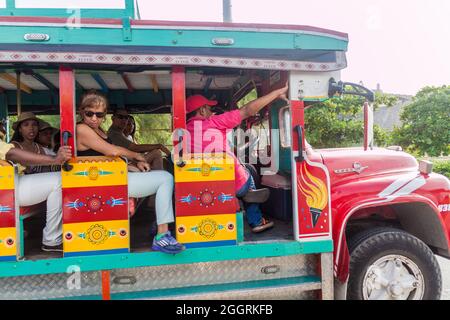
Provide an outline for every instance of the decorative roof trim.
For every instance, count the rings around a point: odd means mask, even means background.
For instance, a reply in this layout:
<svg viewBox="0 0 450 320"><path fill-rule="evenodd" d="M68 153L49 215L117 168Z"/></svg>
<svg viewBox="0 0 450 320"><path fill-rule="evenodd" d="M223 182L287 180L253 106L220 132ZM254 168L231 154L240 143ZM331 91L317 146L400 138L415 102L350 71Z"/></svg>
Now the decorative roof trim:
<svg viewBox="0 0 450 320"><path fill-rule="evenodd" d="M219 57L213 56L173 55L124 54L97 53L81 52L43 52L9 51L0 51L0 62L9 62L13 63L28 62L72 63L126 65L168 65L203 66L249 69L285 70L306 71L334 71L344 69L347 65L344 52L337 52L337 61L332 63L325 63L279 60L274 60L247 58Z"/></svg>

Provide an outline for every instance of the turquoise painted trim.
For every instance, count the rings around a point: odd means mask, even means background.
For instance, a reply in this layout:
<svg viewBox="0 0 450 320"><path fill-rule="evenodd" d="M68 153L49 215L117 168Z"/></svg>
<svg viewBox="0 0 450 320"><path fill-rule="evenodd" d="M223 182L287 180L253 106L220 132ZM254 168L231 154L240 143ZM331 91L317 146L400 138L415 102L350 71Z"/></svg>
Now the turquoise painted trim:
<svg viewBox="0 0 450 320"><path fill-rule="evenodd" d="M201 30L183 30L181 26L179 30L161 29L132 29L132 39L125 42L122 28L114 29L90 28L43 27L11 26L0 26L0 43L17 44L31 44L24 39L24 34L32 32L48 34L50 38L45 44L95 45L99 47L103 45L124 46L148 46L181 47L219 48L211 43L212 38L233 38L235 43L228 48L277 49L297 49L312 50L347 51L348 41L319 35L313 35L303 36L300 44L295 42L296 34L294 33L260 32L241 31Z"/></svg>
<svg viewBox="0 0 450 320"><path fill-rule="evenodd" d="M237 241L238 243L242 243L244 240L244 213L241 211L236 213L236 218L237 236Z"/></svg>
<svg viewBox="0 0 450 320"><path fill-rule="evenodd" d="M281 137L278 139L279 143L278 149L279 151L279 171L284 173L290 175L292 170L291 161L291 148L285 148L281 146ZM271 125L271 129L280 129L279 122L279 110L287 105L283 102L275 102L270 109ZM274 132L279 132L278 130Z"/></svg>
<svg viewBox="0 0 450 320"><path fill-rule="evenodd" d="M24 257L24 245L25 241L24 230L24 218L25 217L21 216L19 218L19 225L20 231L19 229L20 235L20 258Z"/></svg>
<svg viewBox="0 0 450 320"><path fill-rule="evenodd" d="M112 254L129 253L129 249L115 249L113 250L104 250L94 251L74 252L68 252L64 253L64 257L75 257L90 256L107 255Z"/></svg>
<svg viewBox="0 0 450 320"><path fill-rule="evenodd" d="M158 252L133 253L97 256L75 257L30 261L6 262L0 263L0 277L24 276L31 275L61 273L65 273L68 267L74 265L79 266L82 272L141 267L186 264L205 262L212 262L272 257L289 256L303 254L316 254L329 252L333 252L333 244L332 240L324 241L301 243L293 241L285 242L263 243L256 244L246 243L234 246L211 248L204 248L188 249L177 255L171 255Z"/></svg>
<svg viewBox="0 0 450 320"><path fill-rule="evenodd" d="M47 300L56 301L54 300L59 301L59 300L63 301L70 300L68 301L75 300L92 301L103 300L102 296L100 295L89 295L87 296L79 296L69 297L59 298L49 299Z"/></svg>
<svg viewBox="0 0 450 320"><path fill-rule="evenodd" d="M226 241L219 241L207 242L187 243L185 245L186 248L200 248L205 247L203 248L209 247L228 246L232 245L236 245L238 243L234 240L228 240Z"/></svg>
<svg viewBox="0 0 450 320"><path fill-rule="evenodd" d="M214 292L222 292L238 290L265 289L276 288L281 286L296 285L310 283L320 283L321 281L319 277L313 276L307 276L303 277L298 277L278 279L252 281L235 283L218 284L210 285L175 288L144 291L140 292L122 293L111 294L111 300L137 299L150 298L161 298L173 296L184 296L196 294L202 294Z"/></svg>
<svg viewBox="0 0 450 320"><path fill-rule="evenodd" d="M62 9L40 8L16 8L15 4L15 0L6 0L6 8L0 9L0 16L17 16L48 17L71 17L74 13L73 9ZM135 18L135 11L134 0L125 0L125 9L81 9L80 14L81 18L115 18L120 19L126 17Z"/></svg>
<svg viewBox="0 0 450 320"><path fill-rule="evenodd" d="M75 13L74 9L38 9L18 8L13 9L0 9L0 16L16 16L39 17L72 17ZM127 15L123 9L81 9L80 14L81 18L107 18L120 19Z"/></svg>

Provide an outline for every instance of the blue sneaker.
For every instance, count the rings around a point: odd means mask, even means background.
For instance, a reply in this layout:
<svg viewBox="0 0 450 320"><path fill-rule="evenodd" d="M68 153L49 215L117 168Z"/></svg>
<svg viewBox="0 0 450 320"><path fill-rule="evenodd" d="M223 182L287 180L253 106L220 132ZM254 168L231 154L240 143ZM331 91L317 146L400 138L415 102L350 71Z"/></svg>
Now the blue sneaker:
<svg viewBox="0 0 450 320"><path fill-rule="evenodd" d="M164 253L172 254L176 254L181 252L185 250L185 246L179 243L178 242L173 236L172 238L170 231L164 234L164 235L160 240L156 240L156 236L154 237L152 246L152 250L155 251L160 251Z"/></svg>

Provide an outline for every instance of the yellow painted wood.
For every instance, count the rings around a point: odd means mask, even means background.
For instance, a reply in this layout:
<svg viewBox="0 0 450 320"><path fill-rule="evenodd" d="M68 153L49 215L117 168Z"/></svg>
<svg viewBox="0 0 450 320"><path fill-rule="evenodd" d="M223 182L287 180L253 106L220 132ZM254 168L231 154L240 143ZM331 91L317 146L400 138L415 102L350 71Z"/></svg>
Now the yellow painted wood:
<svg viewBox="0 0 450 320"><path fill-rule="evenodd" d="M215 241L236 240L237 236L236 213L231 214L200 216L178 217L176 218L177 240L182 243L187 243L208 242ZM230 224L233 228L229 228Z"/></svg>
<svg viewBox="0 0 450 320"><path fill-rule="evenodd" d="M63 226L63 242L64 252L78 252L104 250L108 250L129 248L129 220L116 220L114 221L101 221L81 223L65 224ZM120 233L121 229L126 231L126 236L121 236ZM69 232L72 236L70 241L66 237Z"/></svg>
<svg viewBox="0 0 450 320"><path fill-rule="evenodd" d="M193 154L191 158L187 159L184 159L186 165L182 168L176 165L174 170L175 178L175 182L192 182L215 181L229 181L235 179L234 168L234 160L228 154L219 154L215 156L208 154Z"/></svg>
<svg viewBox="0 0 450 320"><path fill-rule="evenodd" d="M15 256L17 247L16 246L16 228L0 228L0 256ZM8 239L12 239L14 241L12 245L8 245L7 242Z"/></svg>
<svg viewBox="0 0 450 320"><path fill-rule="evenodd" d="M9 82L15 86L17 85L17 79L13 76L9 74L5 73L1 73L0 76L2 79ZM32 94L32 89L28 86L26 85L22 82L20 82L20 89L25 92L29 94Z"/></svg>
<svg viewBox="0 0 450 320"><path fill-rule="evenodd" d="M106 157L79 157L72 159L69 163L74 166L70 172L62 171L62 184L63 188L86 187L111 186L127 185L127 165L125 161L120 158Z"/></svg>
<svg viewBox="0 0 450 320"><path fill-rule="evenodd" d="M14 168L12 165L5 161L0 161L0 190L13 190L14 188Z"/></svg>

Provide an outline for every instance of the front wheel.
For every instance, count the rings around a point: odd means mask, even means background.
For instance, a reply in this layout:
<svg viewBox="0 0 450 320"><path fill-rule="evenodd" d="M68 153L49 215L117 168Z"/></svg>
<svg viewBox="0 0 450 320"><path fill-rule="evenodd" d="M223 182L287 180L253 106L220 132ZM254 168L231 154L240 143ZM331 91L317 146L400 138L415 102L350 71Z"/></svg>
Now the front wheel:
<svg viewBox="0 0 450 320"><path fill-rule="evenodd" d="M391 228L377 228L362 232L354 237L349 241L350 259L350 274L346 299L355 300L440 300L442 285L441 271L433 252L419 239L403 231Z"/></svg>

